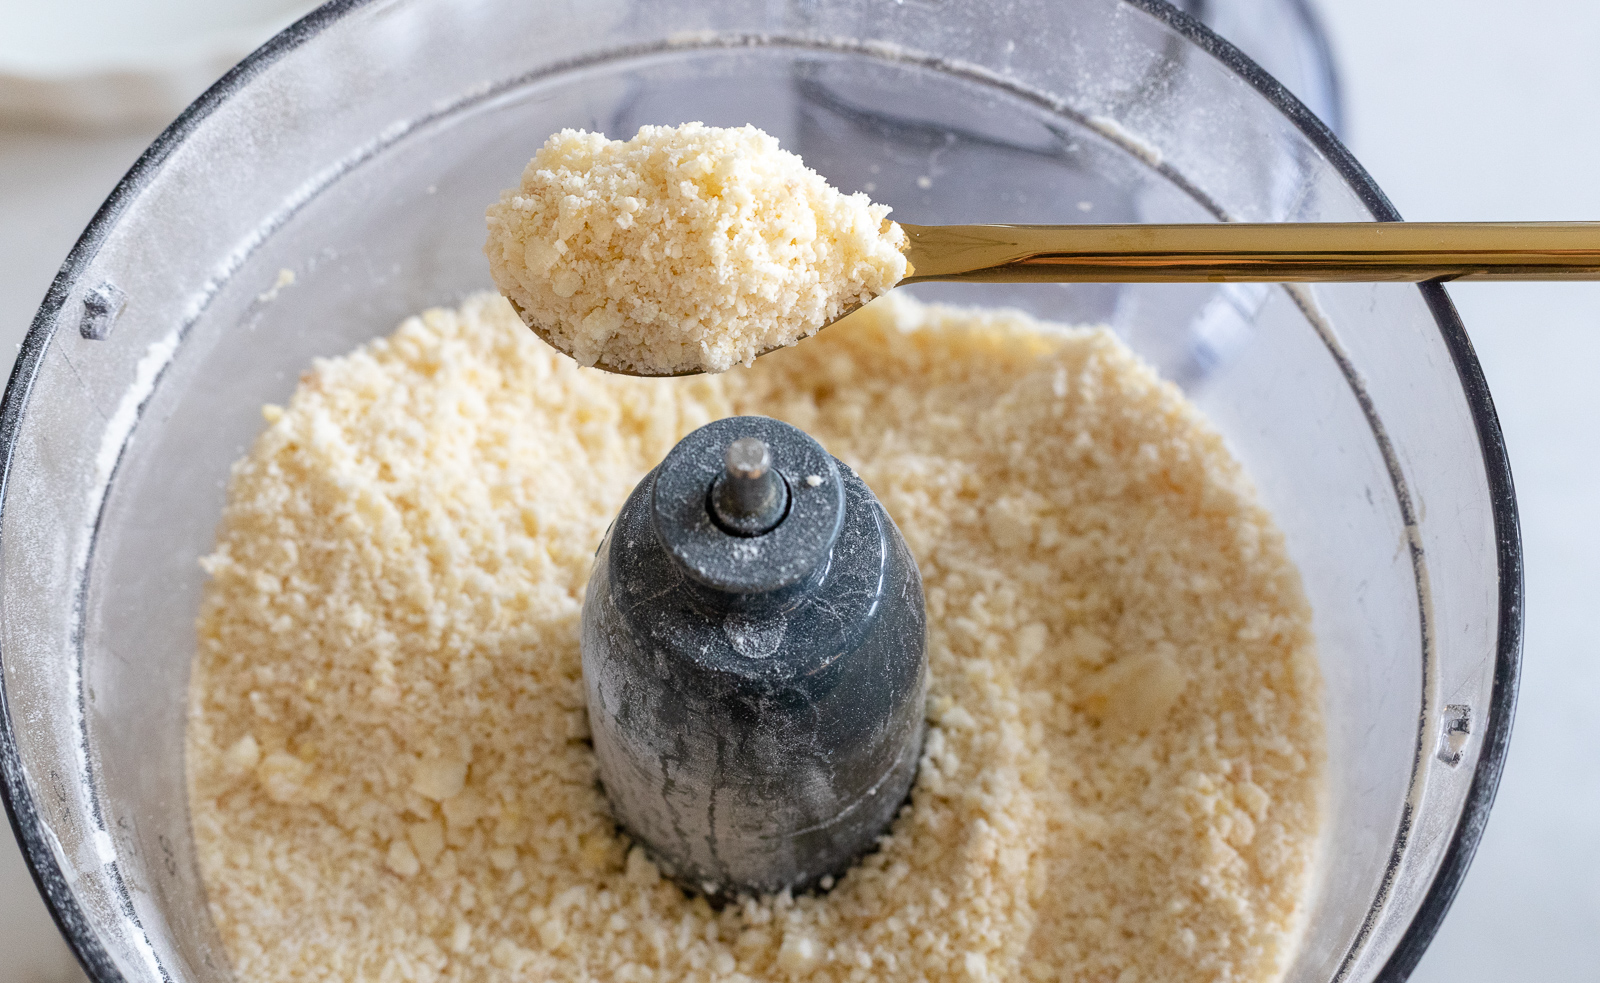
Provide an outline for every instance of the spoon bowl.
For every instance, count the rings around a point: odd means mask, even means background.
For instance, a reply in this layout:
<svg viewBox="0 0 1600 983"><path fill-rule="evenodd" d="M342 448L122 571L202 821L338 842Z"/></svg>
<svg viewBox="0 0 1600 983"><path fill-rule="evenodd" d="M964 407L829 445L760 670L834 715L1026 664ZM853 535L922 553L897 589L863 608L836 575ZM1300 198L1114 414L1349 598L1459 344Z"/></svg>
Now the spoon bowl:
<svg viewBox="0 0 1600 983"><path fill-rule="evenodd" d="M641 378L674 378L704 374L702 369L687 369L659 372L646 372L633 367L618 365L601 358L587 367L619 375ZM523 323L536 336L553 348L566 354L571 354L558 342L547 328L536 321L515 300L506 299ZM864 306L860 301L847 305L839 315L822 326L819 331L835 323ZM789 346L772 346L757 353L757 358Z"/></svg>

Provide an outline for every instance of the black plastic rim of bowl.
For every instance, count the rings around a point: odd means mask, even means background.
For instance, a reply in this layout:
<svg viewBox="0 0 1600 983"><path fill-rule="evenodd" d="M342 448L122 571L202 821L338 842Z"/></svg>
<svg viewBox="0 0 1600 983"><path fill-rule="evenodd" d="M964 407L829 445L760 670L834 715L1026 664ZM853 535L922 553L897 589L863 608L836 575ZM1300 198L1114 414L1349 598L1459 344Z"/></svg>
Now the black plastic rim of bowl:
<svg viewBox="0 0 1600 983"><path fill-rule="evenodd" d="M1499 421L1482 371L1458 312L1440 284L1418 284L1453 362L1477 432L1490 495L1497 546L1498 624L1493 682L1480 751L1467 798L1439 867L1415 915L1375 979L1389 983L1404 980L1411 974L1452 903L1479 844L1502 773L1514 715L1523 633L1523 566L1514 487ZM36 374L68 294L124 210L171 154L215 109L267 67L349 13L376 0L332 0L283 31L239 63L194 102L144 151L99 209L57 273L20 348L0 409L0 513L6 499L16 438ZM92 929L57 863L23 775L3 679L0 675L0 797L34 879L65 939L95 983L121 983L124 979ZM1324 155L1378 221L1400 221L1399 212L1329 127L1274 78L1205 25L1162 0L1120 0L1159 21L1231 70L1270 102Z"/></svg>

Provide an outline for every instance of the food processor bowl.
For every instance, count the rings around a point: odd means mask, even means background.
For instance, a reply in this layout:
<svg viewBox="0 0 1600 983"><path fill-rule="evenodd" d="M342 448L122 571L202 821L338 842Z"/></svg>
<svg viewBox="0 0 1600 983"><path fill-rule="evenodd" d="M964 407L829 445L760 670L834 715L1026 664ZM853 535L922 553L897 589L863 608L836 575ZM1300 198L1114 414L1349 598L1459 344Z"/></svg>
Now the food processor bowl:
<svg viewBox="0 0 1600 983"><path fill-rule="evenodd" d="M1198 20L1232 44L1284 86L1337 135L1344 136L1343 93L1330 41L1311 0L1173 0L1174 6Z"/></svg>
<svg viewBox="0 0 1600 983"><path fill-rule="evenodd" d="M1393 221L1395 210L1330 132L1270 77L1190 17L1156 0L1009 0L998 5L876 0L596 0L583 4L505 0L349 0L324 7L261 49L190 108L133 167L67 259L23 345L0 414L4 469L0 500L0 767L12 820L47 901L90 974L99 981L215 981L232 975L208 911L189 826L182 750L195 616L229 469L261 429L260 405L287 399L302 367L389 331L405 315L488 287L482 211L551 131L576 126L627 137L642 123L758 124L845 191L865 191L910 222ZM1328 757L1326 829L1290 981L1402 979L1416 962L1464 876L1495 791L1511 722L1521 634L1521 561L1512 485L1492 405L1461 323L1438 285L1087 285L917 286L922 298L1014 306L1059 322L1107 323L1205 410L1249 472L1305 577L1325 681Z"/></svg>

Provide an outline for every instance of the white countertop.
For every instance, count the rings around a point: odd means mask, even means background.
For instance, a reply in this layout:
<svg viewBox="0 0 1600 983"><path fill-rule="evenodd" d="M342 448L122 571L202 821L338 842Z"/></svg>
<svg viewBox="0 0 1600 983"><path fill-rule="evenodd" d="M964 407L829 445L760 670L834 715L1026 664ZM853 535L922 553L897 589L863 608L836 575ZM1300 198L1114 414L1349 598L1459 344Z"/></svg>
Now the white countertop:
<svg viewBox="0 0 1600 983"><path fill-rule="evenodd" d="M1600 699L1600 657L1587 616L1600 601L1600 384L1600 284L1462 284L1450 288L1477 348L1504 426L1521 508L1527 572L1527 637L1521 694L1509 762L1479 855L1446 922L1413 978L1428 983L1529 980L1547 983L1600 979L1600 762L1588 724ZM1406 218L1422 220L1600 219L1600 5L1591 0L1532 0L1516 5L1488 0L1324 0L1321 6L1344 76L1350 144ZM0 351L14 351L57 266L115 181L153 136L153 131L98 137L0 130ZM7 837L0 839L0 983L38 983L79 978Z"/></svg>

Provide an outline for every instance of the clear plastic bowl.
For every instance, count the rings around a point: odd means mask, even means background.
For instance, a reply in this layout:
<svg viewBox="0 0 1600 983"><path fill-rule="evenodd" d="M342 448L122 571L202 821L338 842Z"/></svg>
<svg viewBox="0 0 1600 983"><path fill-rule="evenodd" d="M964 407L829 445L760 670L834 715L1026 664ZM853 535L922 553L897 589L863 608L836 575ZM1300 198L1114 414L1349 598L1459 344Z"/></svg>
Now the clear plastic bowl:
<svg viewBox="0 0 1600 983"><path fill-rule="evenodd" d="M260 429L259 405L287 398L302 366L388 331L406 314L487 286L482 210L549 132L568 125L627 135L640 123L759 124L845 190L866 190L911 222L1394 220L1396 212L1333 136L1277 83L1194 20L1155 0L1016 0L1001 4L868 0L596 0L584 4L378 0L330 4L262 49L198 102L141 159L73 250L24 343L0 415L4 470L0 517L0 765L14 825L49 903L89 972L99 981L222 981L230 976L205 904L188 827L182 752L194 616L228 469ZM1415 964L1465 873L1495 790L1511 721L1521 630L1521 570L1514 496L1494 411L1462 326L1440 287L1376 284L1315 286L930 286L920 294L968 303L1009 303L1064 322L1106 322L1191 395L1223 431L1286 533L1315 610L1330 728L1329 814L1306 935L1288 977L1300 981L1402 979Z"/></svg>

